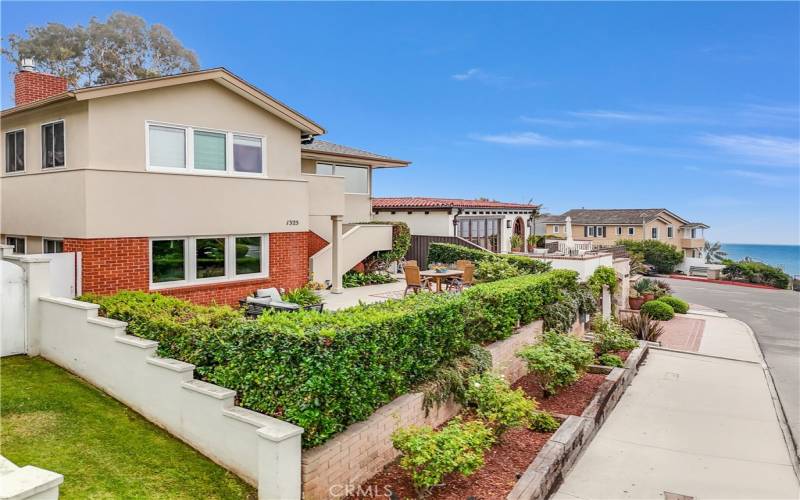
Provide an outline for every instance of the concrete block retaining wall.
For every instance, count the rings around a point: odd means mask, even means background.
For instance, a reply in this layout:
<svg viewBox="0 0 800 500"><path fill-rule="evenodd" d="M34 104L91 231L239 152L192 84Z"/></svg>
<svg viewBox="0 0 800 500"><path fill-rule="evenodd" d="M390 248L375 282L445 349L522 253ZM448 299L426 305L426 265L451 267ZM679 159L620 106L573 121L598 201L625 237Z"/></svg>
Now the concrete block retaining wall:
<svg viewBox="0 0 800 500"><path fill-rule="evenodd" d="M434 409L426 416L422 406L423 393L417 392L401 396L379 409L367 420L352 425L329 441L321 445L303 452L303 487L304 499L319 499L346 496L347 492L370 478L398 456L398 452L393 448L390 437L395 429L411 425L422 425L439 426L459 413L461 409L460 405L450 402ZM542 320L521 327L512 337L486 346L491 355L493 369L505 375L510 382L514 382L527 372L523 362L514 355L524 345L535 343L542 330Z"/></svg>
<svg viewBox="0 0 800 500"><path fill-rule="evenodd" d="M85 379L189 444L213 460L259 488L259 498L264 499L299 499L301 490L300 461L302 428L234 405L235 391L193 379L194 365L155 355L158 343L126 334L126 323L98 316L98 305L67 299L44 296L39 298L41 347L41 356Z"/></svg>

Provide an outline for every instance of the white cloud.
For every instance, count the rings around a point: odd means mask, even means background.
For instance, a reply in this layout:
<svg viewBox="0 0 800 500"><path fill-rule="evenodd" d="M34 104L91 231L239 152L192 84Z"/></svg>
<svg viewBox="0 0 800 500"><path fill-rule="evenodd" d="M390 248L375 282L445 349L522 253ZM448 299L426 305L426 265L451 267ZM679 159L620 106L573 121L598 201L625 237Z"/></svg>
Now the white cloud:
<svg viewBox="0 0 800 500"><path fill-rule="evenodd" d="M524 115L519 117L520 121L531 124L539 125L543 125L565 127L572 127L578 125L575 121L554 118L550 118L534 117Z"/></svg>
<svg viewBox="0 0 800 500"><path fill-rule="evenodd" d="M796 177L758 172L734 169L724 172L727 174L752 180L756 183L761 185L775 187L796 187L798 181Z"/></svg>
<svg viewBox="0 0 800 500"><path fill-rule="evenodd" d="M676 115L672 116L665 114L644 113L613 110L589 110L587 111L574 111L567 113L575 117L593 119L628 122L647 123L673 123L686 120L689 118Z"/></svg>
<svg viewBox="0 0 800 500"><path fill-rule="evenodd" d="M748 163L775 166L790 166L795 167L800 164L800 143L797 139L785 137L761 135L746 135L740 134L724 135L705 134L697 138L700 143L716 148L721 152L744 162Z"/></svg>
<svg viewBox="0 0 800 500"><path fill-rule="evenodd" d="M473 81L485 85L495 87L501 89L520 89L532 87L540 84L540 82L515 78L509 76L488 72L480 68L475 67L469 69L462 73L458 73L451 75L451 79L458 81Z"/></svg>
<svg viewBox="0 0 800 500"><path fill-rule="evenodd" d="M478 77L485 74L478 68L472 68L463 73L451 75L451 78L457 80L462 81L469 80Z"/></svg>
<svg viewBox="0 0 800 500"><path fill-rule="evenodd" d="M543 147L593 147L605 144L599 141L579 139L556 139L533 132L521 132L514 133L487 135L475 135L473 138L480 141L491 143L520 146Z"/></svg>

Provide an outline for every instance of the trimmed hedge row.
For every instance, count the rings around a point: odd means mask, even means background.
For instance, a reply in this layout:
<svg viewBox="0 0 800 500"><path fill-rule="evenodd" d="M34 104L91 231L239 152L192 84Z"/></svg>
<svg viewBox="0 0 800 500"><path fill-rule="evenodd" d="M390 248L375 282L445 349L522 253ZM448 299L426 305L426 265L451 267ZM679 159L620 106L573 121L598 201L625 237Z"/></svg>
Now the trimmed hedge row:
<svg viewBox="0 0 800 500"><path fill-rule="evenodd" d="M477 264L482 261L487 260L500 259L506 261L524 273L534 274L549 271L551 268L550 264L536 259L519 255L503 254L496 254L488 251L447 243L434 243L429 244L428 263L440 263L449 264L454 263L458 260L469 260Z"/></svg>
<svg viewBox="0 0 800 500"><path fill-rule="evenodd" d="M351 424L366 419L378 408L434 375L440 365L468 352L471 345L507 338L519 323L527 323L541 317L546 306L560 299L559 289L576 287L577 273L561 270L478 285L460 294L418 294L405 299L360 306L331 313L304 312L265 314L256 321L247 321L234 310L224 307L203 307L170 297L139 292L122 292L110 297L86 296L82 298L100 304L104 315L129 322L128 333L159 341L159 354L195 364L199 375L205 380L238 391L239 405L286 420L304 428L304 446L314 446L322 443Z"/></svg>

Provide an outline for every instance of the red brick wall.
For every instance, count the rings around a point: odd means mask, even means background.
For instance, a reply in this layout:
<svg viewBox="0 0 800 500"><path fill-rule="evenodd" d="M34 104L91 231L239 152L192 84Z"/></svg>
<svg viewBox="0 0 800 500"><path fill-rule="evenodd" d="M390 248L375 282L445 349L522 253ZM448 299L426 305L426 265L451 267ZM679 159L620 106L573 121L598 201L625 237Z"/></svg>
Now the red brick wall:
<svg viewBox="0 0 800 500"><path fill-rule="evenodd" d="M25 104L50 97L67 91L67 81L65 78L47 74L28 71L21 71L15 75L15 105L19 106Z"/></svg>
<svg viewBox="0 0 800 500"><path fill-rule="evenodd" d="M269 235L269 278L187 286L155 290L160 293L185 299L201 304L226 304L238 307L238 300L259 288L274 287L290 289L299 287L306 283L308 278L308 262L309 232L273 233ZM110 239L64 239L64 252L82 251L82 277L83 291L108 294L121 290L138 290L147 291L149 287L149 255L148 238L114 238Z"/></svg>
<svg viewBox="0 0 800 500"><path fill-rule="evenodd" d="M312 231L309 232L308 253L309 257L315 254L327 246L329 242L323 238Z"/></svg>

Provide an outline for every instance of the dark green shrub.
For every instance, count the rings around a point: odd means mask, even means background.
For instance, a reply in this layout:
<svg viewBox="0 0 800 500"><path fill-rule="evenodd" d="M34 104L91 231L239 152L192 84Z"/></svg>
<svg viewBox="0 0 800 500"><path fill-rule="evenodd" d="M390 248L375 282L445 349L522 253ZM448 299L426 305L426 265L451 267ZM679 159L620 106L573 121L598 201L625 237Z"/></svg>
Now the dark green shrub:
<svg viewBox="0 0 800 500"><path fill-rule="evenodd" d="M532 274L542 273L550 270L550 264L540 260L520 255L498 254L483 250L447 243L431 243L429 247L428 263L441 263L450 264L454 263L458 260L469 260L476 264L485 260L493 260L500 259L506 261L515 267L523 273Z"/></svg>
<svg viewBox="0 0 800 500"><path fill-rule="evenodd" d="M759 262L745 260L737 262L728 262L722 273L730 279L759 284L765 284L782 289L787 289L792 278L782 270L782 269Z"/></svg>
<svg viewBox="0 0 800 500"><path fill-rule="evenodd" d="M422 497L434 486L439 485L447 474L457 472L463 476L469 476L483 465L485 451L489 449L494 441L494 433L479 420L463 423L457 416L440 430L435 430L427 426L419 427L413 426L396 430L392 435L393 446L401 453L400 466L409 472L418 494Z"/></svg>
<svg viewBox="0 0 800 500"><path fill-rule="evenodd" d="M543 316L545 330L553 330L563 333L567 333L571 331L572 327L579 315L590 315L595 313L597 309L597 304L594 296L591 290L585 285L580 285L576 287L568 286L562 287L557 300L546 307Z"/></svg>
<svg viewBox="0 0 800 500"><path fill-rule="evenodd" d="M604 266L599 266L589 278L587 282L588 287L593 293L595 297L600 297L602 293L602 285L608 285L610 294L613 294L616 289L617 283L617 278L616 273L612 267Z"/></svg>
<svg viewBox="0 0 800 500"><path fill-rule="evenodd" d="M518 269L507 261L500 259L488 259L478 263L476 267L475 274L476 279L481 282L488 282L497 281L518 276L522 273Z"/></svg>
<svg viewBox="0 0 800 500"><path fill-rule="evenodd" d="M587 367L591 364L595 356L590 344L581 340L574 335L558 333L551 331L544 333L542 342L551 347L563 355L566 361L571 364L577 373L581 375L585 372Z"/></svg>
<svg viewBox="0 0 800 500"><path fill-rule="evenodd" d="M664 243L658 240L622 240L617 241L617 244L625 247L627 251L642 254L646 263L654 266L659 273L671 273L677 265L683 261L683 253L672 245Z"/></svg>
<svg viewBox="0 0 800 500"><path fill-rule="evenodd" d="M550 429L549 421L544 417L538 416L536 401L527 397L521 389L512 390L509 384L502 376L487 372L470 378L464 400L467 405L475 409L477 415L488 421L499 436L509 428L520 426L533 429L534 425L539 429L543 428Z"/></svg>
<svg viewBox="0 0 800 500"><path fill-rule="evenodd" d="M638 344L631 334L619 324L612 320L606 320L598 316L593 321L592 326L592 330L594 334L594 349L600 355L607 353L634 349Z"/></svg>
<svg viewBox="0 0 800 500"><path fill-rule="evenodd" d="M663 302L671 306L675 313L682 314L686 314L689 309L689 304L681 299L673 296L663 296L656 300Z"/></svg>
<svg viewBox="0 0 800 500"><path fill-rule="evenodd" d="M342 283L344 288L351 288L370 285L390 283L398 281L389 274L375 272L363 273L351 270L344 274L342 278Z"/></svg>
<svg viewBox="0 0 800 500"><path fill-rule="evenodd" d="M652 319L662 321L667 321L673 318L675 313L672 307L668 304L659 300L654 300L644 303L641 308L640 313L649 315Z"/></svg>
<svg viewBox="0 0 800 500"><path fill-rule="evenodd" d="M543 343L527 346L516 354L527 362L529 372L536 375L539 383L546 396L554 395L562 388L571 384L578 380L580 376L569 362L565 359L564 355L558 352L552 347Z"/></svg>
<svg viewBox="0 0 800 500"><path fill-rule="evenodd" d="M321 302L321 298L308 287L304 286L290 291L283 294L281 298L285 301L305 306L318 304Z"/></svg>
<svg viewBox="0 0 800 500"><path fill-rule="evenodd" d="M492 364L492 358L489 351L474 343L469 349L468 353L445 363L438 367L432 376L416 389L423 393L423 408L427 412L436 405L443 403L452 398L457 401L463 403L468 381L471 376L485 372L490 369Z"/></svg>
<svg viewBox="0 0 800 500"><path fill-rule="evenodd" d="M605 366L616 367L624 367L624 363L618 355L606 353L599 356L598 361L601 365Z"/></svg>

